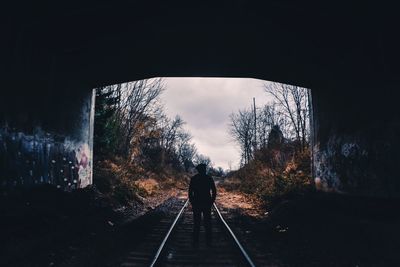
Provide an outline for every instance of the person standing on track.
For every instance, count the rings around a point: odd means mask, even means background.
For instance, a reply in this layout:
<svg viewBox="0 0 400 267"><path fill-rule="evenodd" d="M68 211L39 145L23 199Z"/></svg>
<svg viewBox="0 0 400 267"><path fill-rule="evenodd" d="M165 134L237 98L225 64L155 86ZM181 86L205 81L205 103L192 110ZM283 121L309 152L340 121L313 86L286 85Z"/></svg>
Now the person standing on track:
<svg viewBox="0 0 400 267"><path fill-rule="evenodd" d="M198 174L192 177L190 182L188 196L189 194L189 200L192 206L194 222L193 237L193 242L194 246L198 246L200 228L201 218L203 214L203 221L206 233L206 239L207 245L211 246L212 240L211 217L211 208L216 198L216 189L214 181L212 177L206 174L206 164L201 163L196 166Z"/></svg>

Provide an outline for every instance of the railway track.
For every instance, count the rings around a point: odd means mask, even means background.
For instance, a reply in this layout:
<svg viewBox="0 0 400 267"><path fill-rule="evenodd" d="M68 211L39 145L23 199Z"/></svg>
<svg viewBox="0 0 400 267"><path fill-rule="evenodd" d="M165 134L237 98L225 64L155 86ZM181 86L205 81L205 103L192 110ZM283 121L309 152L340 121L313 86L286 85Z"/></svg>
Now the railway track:
<svg viewBox="0 0 400 267"><path fill-rule="evenodd" d="M190 266L255 266L253 262L242 245L238 240L222 216L217 206L214 204L212 211L212 219L213 243L211 247L206 246L204 229L201 227L199 246L195 248L192 244L193 218L191 207L185 199L177 215L173 218L165 218L154 228L145 241L137 248L129 253L121 262L121 266Z"/></svg>

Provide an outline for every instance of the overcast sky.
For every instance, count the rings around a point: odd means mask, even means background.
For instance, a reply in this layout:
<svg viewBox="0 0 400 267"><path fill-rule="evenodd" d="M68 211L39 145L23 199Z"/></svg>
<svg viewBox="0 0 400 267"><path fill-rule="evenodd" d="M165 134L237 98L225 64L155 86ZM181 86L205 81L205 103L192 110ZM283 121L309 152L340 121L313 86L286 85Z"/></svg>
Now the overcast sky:
<svg viewBox="0 0 400 267"><path fill-rule="evenodd" d="M271 98L264 92L263 87L264 81L255 79L243 78L165 78L166 89L161 96L162 102L164 103L167 115L172 118L179 114L186 123L185 127L192 135L199 153L209 156L216 167L220 166L225 169L229 168L229 162L233 169L237 168L240 160L240 152L239 148L229 135L228 127L229 123L229 115L239 109L247 108L251 108L253 96L255 97L257 106L270 102Z"/></svg>

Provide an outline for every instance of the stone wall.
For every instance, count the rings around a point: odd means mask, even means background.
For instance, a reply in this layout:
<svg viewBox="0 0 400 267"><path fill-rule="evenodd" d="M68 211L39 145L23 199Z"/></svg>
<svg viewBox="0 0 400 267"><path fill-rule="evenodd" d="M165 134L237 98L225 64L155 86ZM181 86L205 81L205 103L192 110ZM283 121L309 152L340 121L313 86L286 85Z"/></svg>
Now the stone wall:
<svg viewBox="0 0 400 267"><path fill-rule="evenodd" d="M314 90L312 95L314 124L313 139L313 168L316 185L321 190L349 193L357 195L391 197L400 197L400 180L398 175L400 160L399 154L400 146L400 125L399 114L396 110L396 100L390 97L391 93L382 88L378 90L351 89L342 88L335 90Z"/></svg>
<svg viewBox="0 0 400 267"><path fill-rule="evenodd" d="M18 94L10 92L6 95L7 103L3 103L0 132L0 186L4 189L31 186L48 183L67 191L92 184L92 166L94 99L94 92L87 90L83 92L67 92L63 93L39 92L29 99L29 103L22 104L18 102Z"/></svg>

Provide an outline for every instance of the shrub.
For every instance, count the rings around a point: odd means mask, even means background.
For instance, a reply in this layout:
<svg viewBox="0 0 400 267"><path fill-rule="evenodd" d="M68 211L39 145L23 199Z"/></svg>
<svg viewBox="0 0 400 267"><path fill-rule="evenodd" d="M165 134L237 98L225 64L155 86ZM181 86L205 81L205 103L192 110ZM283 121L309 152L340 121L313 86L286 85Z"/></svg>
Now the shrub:
<svg viewBox="0 0 400 267"><path fill-rule="evenodd" d="M303 193L311 188L311 169L310 152L308 149L301 152L297 152L286 146L277 151L267 149L258 151L255 158L247 164L229 176L225 184L227 189L236 189L248 193L255 194L268 202L272 202L286 195ZM237 180L240 182L232 182Z"/></svg>

